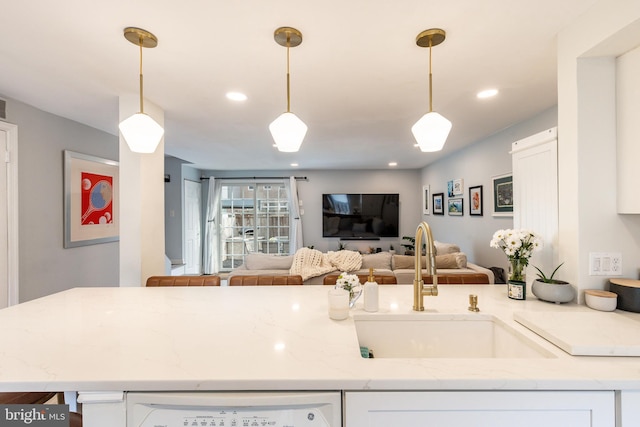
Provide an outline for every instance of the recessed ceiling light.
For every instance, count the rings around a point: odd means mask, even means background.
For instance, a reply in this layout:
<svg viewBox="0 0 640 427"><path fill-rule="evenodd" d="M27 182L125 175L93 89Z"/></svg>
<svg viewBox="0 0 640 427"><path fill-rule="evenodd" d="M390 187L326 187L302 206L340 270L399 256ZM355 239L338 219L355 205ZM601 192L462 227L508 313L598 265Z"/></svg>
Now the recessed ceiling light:
<svg viewBox="0 0 640 427"><path fill-rule="evenodd" d="M249 98L243 93L239 92L227 92L226 95L227 99L240 102L245 101Z"/></svg>
<svg viewBox="0 0 640 427"><path fill-rule="evenodd" d="M388 166L393 167L397 166L397 162L390 162L388 165Z"/></svg>
<svg viewBox="0 0 640 427"><path fill-rule="evenodd" d="M294 167L298 167L300 165L297 163L291 163L290 166Z"/></svg>
<svg viewBox="0 0 640 427"><path fill-rule="evenodd" d="M498 90L496 89L488 89L486 90L485 90L478 92L477 97L482 99L487 98L489 98L497 95L498 94Z"/></svg>

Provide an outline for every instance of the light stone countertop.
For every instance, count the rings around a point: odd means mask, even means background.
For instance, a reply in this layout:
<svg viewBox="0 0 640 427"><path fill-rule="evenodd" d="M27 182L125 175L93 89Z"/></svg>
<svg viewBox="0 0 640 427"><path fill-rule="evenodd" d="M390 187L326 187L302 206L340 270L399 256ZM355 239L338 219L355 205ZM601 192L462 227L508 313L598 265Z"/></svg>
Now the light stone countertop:
<svg viewBox="0 0 640 427"><path fill-rule="evenodd" d="M478 294L480 313L494 315L557 356L545 359L361 359L352 315L363 313L361 298L347 320L333 321L327 315L327 286L255 287L77 288L0 310L0 391L74 390L79 391L168 390L352 390L360 389L405 390L640 390L640 357L609 357L571 356L513 320L515 312L581 313L594 312L589 308L572 303L559 305L539 301L532 296L525 302L507 299L505 285L440 285L438 297L425 297L425 313L412 312L412 285L380 286L380 313L402 313L418 317L435 313L468 313L468 294ZM640 322L640 314L615 311L617 315ZM576 321L573 325L580 333L582 325Z"/></svg>

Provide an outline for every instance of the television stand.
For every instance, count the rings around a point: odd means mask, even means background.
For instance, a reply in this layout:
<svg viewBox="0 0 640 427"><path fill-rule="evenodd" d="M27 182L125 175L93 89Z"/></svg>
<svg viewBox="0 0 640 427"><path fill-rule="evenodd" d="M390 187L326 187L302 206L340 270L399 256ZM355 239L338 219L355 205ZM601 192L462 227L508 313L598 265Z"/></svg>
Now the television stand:
<svg viewBox="0 0 640 427"><path fill-rule="evenodd" d="M372 240L370 241L376 240L380 240L380 237L361 237L353 236L351 237L341 237L340 240Z"/></svg>

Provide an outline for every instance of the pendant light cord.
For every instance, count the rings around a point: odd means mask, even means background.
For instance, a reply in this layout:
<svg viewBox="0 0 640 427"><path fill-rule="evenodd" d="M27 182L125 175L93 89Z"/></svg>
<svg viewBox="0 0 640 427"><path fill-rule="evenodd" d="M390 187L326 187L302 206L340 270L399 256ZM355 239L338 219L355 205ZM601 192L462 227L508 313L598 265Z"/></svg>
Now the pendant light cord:
<svg viewBox="0 0 640 427"><path fill-rule="evenodd" d="M290 34L291 33L287 32L287 65L287 111L289 114L290 110L290 37L291 39Z"/></svg>
<svg viewBox="0 0 640 427"><path fill-rule="evenodd" d="M140 113L144 114L143 97L143 65L142 61L143 49L143 38L144 37L140 36L139 41L139 51L140 49L139 58L140 56L139 65L139 82L140 90L139 88L140 96Z"/></svg>
<svg viewBox="0 0 640 427"><path fill-rule="evenodd" d="M429 38L429 112L433 112L432 103L432 40L433 39Z"/></svg>

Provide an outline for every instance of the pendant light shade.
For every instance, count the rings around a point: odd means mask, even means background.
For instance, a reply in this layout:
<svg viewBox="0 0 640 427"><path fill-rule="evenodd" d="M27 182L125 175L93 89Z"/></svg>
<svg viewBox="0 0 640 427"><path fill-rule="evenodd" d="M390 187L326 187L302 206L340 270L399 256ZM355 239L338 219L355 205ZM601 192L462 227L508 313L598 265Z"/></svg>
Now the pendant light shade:
<svg viewBox="0 0 640 427"><path fill-rule="evenodd" d="M132 43L138 45L140 50L140 70L139 79L140 111L126 119L119 124L119 129L132 152L143 153L153 153L156 149L164 133L164 129L152 118L148 115L144 113L143 94L142 47L153 48L157 46L157 38L151 33L145 30L133 27L127 27L124 31L125 38Z"/></svg>
<svg viewBox="0 0 640 427"><path fill-rule="evenodd" d="M438 29L432 29L424 31L417 36L416 40L416 44L421 47L429 47L429 112L426 114L413 125L412 132L421 151L426 152L432 152L439 151L443 148L452 127L452 123L447 119L438 113L433 111L432 104L432 92L431 49L445 40L446 34L444 30Z"/></svg>
<svg viewBox="0 0 640 427"><path fill-rule="evenodd" d="M430 112L426 114L413 125L412 132L422 152L432 152L439 151L443 148L449 133L452 127L452 123L437 112Z"/></svg>
<svg viewBox="0 0 640 427"><path fill-rule="evenodd" d="M269 125L269 129L279 151L286 152L297 152L301 145L306 134L308 128L305 123L294 114L290 112L286 112L282 114Z"/></svg>
<svg viewBox="0 0 640 427"><path fill-rule="evenodd" d="M156 149L164 133L164 129L154 120L148 115L144 113L136 113L120 123L119 128L128 145L132 152L143 153L153 153Z"/></svg>
<svg viewBox="0 0 640 427"><path fill-rule="evenodd" d="M279 27L274 34L274 39L278 44L287 48L287 77L286 81L287 89L287 110L277 118L268 126L274 140L275 144L279 151L286 152L297 152L301 145L308 129L305 123L290 111L290 73L289 69L290 57L289 51L290 47L295 47L301 44L302 40L302 36L301 32L294 28L288 27Z"/></svg>

